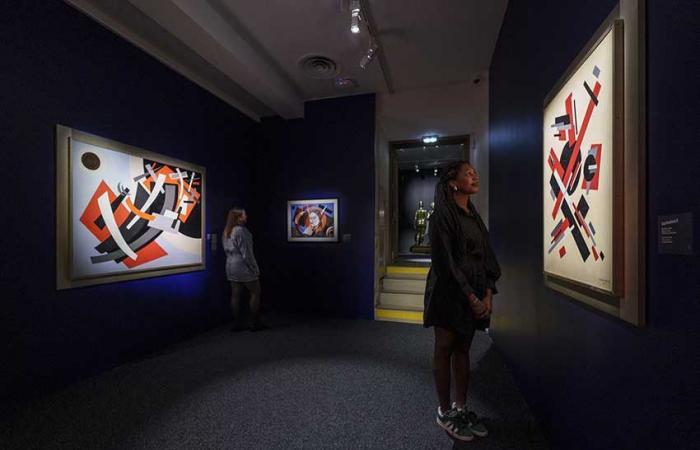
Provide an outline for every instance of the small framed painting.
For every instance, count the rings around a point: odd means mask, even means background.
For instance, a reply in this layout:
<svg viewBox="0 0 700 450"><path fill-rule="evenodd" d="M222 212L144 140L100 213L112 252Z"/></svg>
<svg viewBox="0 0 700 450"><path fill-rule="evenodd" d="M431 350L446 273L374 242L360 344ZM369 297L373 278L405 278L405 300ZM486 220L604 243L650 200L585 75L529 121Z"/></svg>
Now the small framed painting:
<svg viewBox="0 0 700 450"><path fill-rule="evenodd" d="M338 225L339 219L337 199L313 199L311 200L293 200L287 202L287 237L289 242L338 242Z"/></svg>

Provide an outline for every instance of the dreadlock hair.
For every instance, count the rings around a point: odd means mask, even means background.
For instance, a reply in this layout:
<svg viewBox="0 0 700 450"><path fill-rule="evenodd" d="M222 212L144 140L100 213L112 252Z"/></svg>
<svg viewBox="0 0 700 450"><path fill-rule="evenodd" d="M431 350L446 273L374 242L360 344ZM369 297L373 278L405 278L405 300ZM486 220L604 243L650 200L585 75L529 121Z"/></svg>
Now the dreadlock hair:
<svg viewBox="0 0 700 450"><path fill-rule="evenodd" d="M459 207L453 199L453 190L448 183L455 179L459 171L465 164L469 165L469 162L465 160L458 160L449 163L443 172L436 186L434 198L435 206L434 210L436 214L445 226L450 234L458 238L463 238L459 222ZM470 201L470 208L472 207Z"/></svg>

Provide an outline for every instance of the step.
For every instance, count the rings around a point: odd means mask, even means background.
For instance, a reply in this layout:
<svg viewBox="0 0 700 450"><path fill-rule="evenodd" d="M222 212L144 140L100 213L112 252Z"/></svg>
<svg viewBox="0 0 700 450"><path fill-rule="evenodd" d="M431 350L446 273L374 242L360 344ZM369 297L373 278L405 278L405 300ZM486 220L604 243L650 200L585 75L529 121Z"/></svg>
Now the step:
<svg viewBox="0 0 700 450"><path fill-rule="evenodd" d="M428 267L395 266L394 266L386 266L386 277L389 278L416 279L427 279L427 276L429 269Z"/></svg>
<svg viewBox="0 0 700 450"><path fill-rule="evenodd" d="M407 323L416 324L423 324L423 313L419 311L410 311L389 309L379 308L375 308L375 320Z"/></svg>
<svg viewBox="0 0 700 450"><path fill-rule="evenodd" d="M395 293L387 292L381 292L378 306L379 308L400 309L418 311L422 311L424 306L424 294Z"/></svg>
<svg viewBox="0 0 700 450"><path fill-rule="evenodd" d="M424 279L389 278L382 278L382 292L402 293L423 294L425 290L426 282Z"/></svg>

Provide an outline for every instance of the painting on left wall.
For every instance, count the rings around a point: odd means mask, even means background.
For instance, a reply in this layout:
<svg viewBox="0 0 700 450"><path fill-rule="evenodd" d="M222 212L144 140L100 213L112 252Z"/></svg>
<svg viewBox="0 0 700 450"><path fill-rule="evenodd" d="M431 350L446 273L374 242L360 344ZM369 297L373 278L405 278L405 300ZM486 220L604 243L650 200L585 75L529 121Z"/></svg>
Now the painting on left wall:
<svg viewBox="0 0 700 450"><path fill-rule="evenodd" d="M57 285L59 289L156 276L205 269L204 232L205 169L199 166L62 126L57 126Z"/></svg>

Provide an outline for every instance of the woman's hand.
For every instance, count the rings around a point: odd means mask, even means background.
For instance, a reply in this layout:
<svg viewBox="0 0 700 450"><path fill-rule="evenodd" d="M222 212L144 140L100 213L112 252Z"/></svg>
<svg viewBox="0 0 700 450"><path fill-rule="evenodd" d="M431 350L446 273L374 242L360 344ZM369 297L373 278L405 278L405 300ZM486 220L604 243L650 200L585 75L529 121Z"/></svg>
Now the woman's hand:
<svg viewBox="0 0 700 450"><path fill-rule="evenodd" d="M491 314L493 310L492 295L490 291L490 289L482 300L483 305L484 303L485 311L483 317L479 317L479 319L483 319L488 318Z"/></svg>
<svg viewBox="0 0 700 450"><path fill-rule="evenodd" d="M488 316L488 312L485 304L481 301L472 293L469 296L468 302L471 309L477 319L481 319Z"/></svg>

